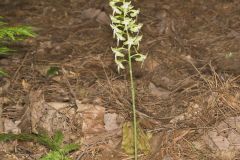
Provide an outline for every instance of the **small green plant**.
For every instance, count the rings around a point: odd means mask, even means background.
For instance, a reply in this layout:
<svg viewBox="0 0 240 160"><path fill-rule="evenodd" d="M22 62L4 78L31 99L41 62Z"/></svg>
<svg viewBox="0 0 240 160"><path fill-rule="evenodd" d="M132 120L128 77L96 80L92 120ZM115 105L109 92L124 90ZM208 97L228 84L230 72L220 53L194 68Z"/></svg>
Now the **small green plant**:
<svg viewBox="0 0 240 160"><path fill-rule="evenodd" d="M132 62L135 61L142 62L146 59L146 55L144 55L138 52L139 48L139 44L142 39L142 35L139 35L140 31L141 27L142 29L143 24L139 23L137 23L137 17L140 12L140 10L138 9L134 9L133 5L132 5L130 0L110 0L109 6L110 5L113 11L112 15L110 16L112 23L111 22L111 27L113 31L113 37L116 38L117 42L117 47L112 48L112 50L115 56L115 62L119 72L121 68L122 69L125 69L125 65L128 64L129 70L130 79L131 87L132 107L133 111L133 121L134 153L135 160L137 159L138 152L137 127L136 109L135 98L135 86L133 76Z"/></svg>
<svg viewBox="0 0 240 160"><path fill-rule="evenodd" d="M26 26L22 26L12 27L7 26L7 23L3 22L2 19L3 19L0 15L0 57L8 55L10 52L15 51L5 46L4 44L11 42L18 41L20 41L28 37L34 37L35 35L31 27ZM7 74L1 67L0 70L0 76L6 76Z"/></svg>
<svg viewBox="0 0 240 160"><path fill-rule="evenodd" d="M63 136L62 132L56 132L54 136L52 137L50 137L46 135L25 134L0 134L0 141L4 141L3 142L16 140L25 141L32 141L40 144L45 146L51 150L48 154L41 158L40 160L72 160L66 156L66 155L72 151L76 150L80 147L76 144L71 144L63 145L63 140L64 136Z"/></svg>
<svg viewBox="0 0 240 160"><path fill-rule="evenodd" d="M58 75L59 73L60 68L55 66L53 66L49 67L49 69L47 71L47 76L51 77L54 76Z"/></svg>

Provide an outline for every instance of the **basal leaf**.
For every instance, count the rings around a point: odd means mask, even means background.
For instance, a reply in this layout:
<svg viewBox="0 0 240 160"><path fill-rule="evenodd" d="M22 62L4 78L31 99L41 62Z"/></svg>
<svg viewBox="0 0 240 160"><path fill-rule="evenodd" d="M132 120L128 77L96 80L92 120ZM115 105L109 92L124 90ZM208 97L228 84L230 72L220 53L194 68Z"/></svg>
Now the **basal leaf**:
<svg viewBox="0 0 240 160"><path fill-rule="evenodd" d="M134 154L134 141L133 130L133 126L132 122L126 122L123 126L123 133L122 148L126 153L131 155ZM138 124L137 133L137 137L138 141L137 147L138 145L139 151L140 151L146 154L150 151L150 146L149 141L151 137L151 135L146 134L141 128L140 129Z"/></svg>

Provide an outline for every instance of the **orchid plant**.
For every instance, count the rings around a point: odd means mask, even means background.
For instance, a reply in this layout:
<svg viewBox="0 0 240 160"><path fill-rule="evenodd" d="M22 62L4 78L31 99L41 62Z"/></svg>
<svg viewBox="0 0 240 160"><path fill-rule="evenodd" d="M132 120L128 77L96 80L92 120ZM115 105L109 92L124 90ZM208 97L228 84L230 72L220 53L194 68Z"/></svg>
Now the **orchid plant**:
<svg viewBox="0 0 240 160"><path fill-rule="evenodd" d="M132 104L133 114L133 118L134 150L134 154L135 160L137 159L137 150L138 152L137 143L137 120L136 115L135 92L135 86L133 76L132 62L135 61L143 63L146 58L146 55L139 53L139 44L142 39L142 35L140 35L140 31L143 25L142 23L137 23L137 18L140 12L140 9L135 9L130 0L110 0L110 5L113 11L112 15L110 15L111 21L112 22L110 25L113 31L113 36L117 41L117 46L111 48L115 56L115 61L119 73L121 69L125 69L125 65L128 64L130 77L131 88Z"/></svg>

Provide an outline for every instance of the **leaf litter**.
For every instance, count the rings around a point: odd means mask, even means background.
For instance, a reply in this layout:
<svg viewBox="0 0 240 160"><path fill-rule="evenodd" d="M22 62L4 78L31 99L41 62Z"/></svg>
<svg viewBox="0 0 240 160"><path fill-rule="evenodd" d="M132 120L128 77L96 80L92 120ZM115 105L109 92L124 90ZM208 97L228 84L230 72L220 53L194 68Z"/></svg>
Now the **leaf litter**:
<svg viewBox="0 0 240 160"><path fill-rule="evenodd" d="M126 73L122 72L120 76L116 72L115 67L112 62L112 55L108 48L112 42L111 32L108 26L109 22L108 16L110 10L106 3L99 0L90 1L80 0L71 2L67 4L61 0L53 4L46 0L40 1L31 1L25 0L24 6L19 2L11 6L7 1L1 2L1 13L13 23L27 23L39 28L39 36L35 39L24 44L15 44L19 54L15 54L13 58L5 59L0 59L0 65L7 69L10 75L14 75L14 81L9 77L5 79L0 78L0 104L2 125L6 119L7 130L2 127L3 132L15 132L17 123L21 123L17 127L22 132L46 132L51 135L58 129L62 130L65 136L65 141L83 144L78 151L71 153L73 159L129 159L121 148L123 137L123 125L131 119L130 101ZM151 143L149 154L140 156L141 159L194 159L233 159L239 157L238 141L239 137L237 124L239 113L239 69L239 18L238 14L239 6L237 0L216 2L212 0L208 1L200 1L194 0L181 2L176 0L171 2L167 1L142 0L134 2L141 8L142 14L138 19L144 23L143 30L144 36L142 50L149 55L150 60L145 63L142 70L135 66L138 96L138 115L143 122L144 130L153 134L152 140L155 144ZM37 145L35 151L33 145L15 142L2 144L0 159L22 159L46 152ZM57 76L46 78L47 70L52 66L64 67L69 74L65 74L70 85L65 82L61 70ZM80 106L87 110L79 110L76 101L82 102ZM126 136L129 143L131 143L131 137ZM29 56L24 59L26 51ZM15 17L27 17L24 19ZM130 133L130 129L126 133Z"/></svg>

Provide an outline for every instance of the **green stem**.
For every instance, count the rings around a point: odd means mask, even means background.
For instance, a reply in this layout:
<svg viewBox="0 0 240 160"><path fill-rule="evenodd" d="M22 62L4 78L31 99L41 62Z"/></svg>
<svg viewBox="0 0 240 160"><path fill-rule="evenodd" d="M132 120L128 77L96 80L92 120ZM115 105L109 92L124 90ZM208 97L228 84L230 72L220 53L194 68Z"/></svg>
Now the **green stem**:
<svg viewBox="0 0 240 160"><path fill-rule="evenodd" d="M135 94L135 89L133 76L132 63L131 51L131 47L128 47L128 57L129 73L130 77L131 89L132 105L133 115L133 122L134 134L133 132L134 138L134 159L136 160L138 159L138 155L137 140L137 124L136 111Z"/></svg>
<svg viewBox="0 0 240 160"><path fill-rule="evenodd" d="M128 60L129 70L131 90L132 103L133 119L133 124L134 132L133 130L134 142L134 159L137 160L138 158L138 149L137 142L138 144L137 139L137 123L136 110L136 106L135 97L136 99L135 93L135 89L133 75L132 62L131 47L133 46L129 45L128 46ZM129 33L128 29L126 30L127 38L129 38ZM126 16L124 13L124 21L126 17ZM125 3L125 0L124 1Z"/></svg>

